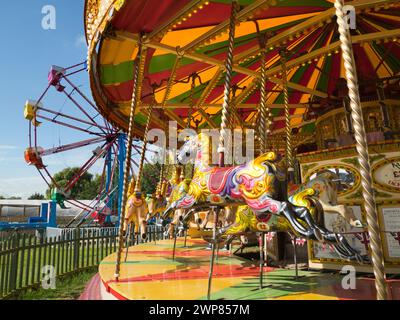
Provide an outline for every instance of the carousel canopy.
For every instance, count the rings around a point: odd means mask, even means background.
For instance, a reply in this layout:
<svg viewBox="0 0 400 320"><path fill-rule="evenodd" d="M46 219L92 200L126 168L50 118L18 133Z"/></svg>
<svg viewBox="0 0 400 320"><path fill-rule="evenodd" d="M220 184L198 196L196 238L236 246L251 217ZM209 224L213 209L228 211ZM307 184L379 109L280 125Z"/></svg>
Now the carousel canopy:
<svg viewBox="0 0 400 320"><path fill-rule="evenodd" d="M125 131L128 125L133 86L134 61L138 53L139 40L144 44L143 63L140 69L141 101L137 110L135 133L140 136L143 132L155 87L156 108L151 127L164 128L169 120L175 120L184 129L189 118L193 128L218 128L220 123L224 88L225 72L224 68L228 50L228 33L232 1L228 0L124 0L87 0L85 19L86 31L89 48L90 75L93 94L104 116ZM285 127L282 70L282 56L286 62L292 127L298 127L302 133L313 132L315 119L309 116L310 109L319 112L342 105L344 69L341 54L333 0L283 0L279 1L261 0L239 0L240 5L234 43L233 106L236 126L251 127L255 125L258 117L260 64L260 35L266 36L267 62L267 102L272 111L274 133L281 131ZM400 32L400 1L358 0L345 2L356 9L356 29L351 30L362 99L376 99L376 84L382 83L391 97L399 92L398 86L393 86L393 79L398 82L400 67L400 51L398 39Z"/></svg>

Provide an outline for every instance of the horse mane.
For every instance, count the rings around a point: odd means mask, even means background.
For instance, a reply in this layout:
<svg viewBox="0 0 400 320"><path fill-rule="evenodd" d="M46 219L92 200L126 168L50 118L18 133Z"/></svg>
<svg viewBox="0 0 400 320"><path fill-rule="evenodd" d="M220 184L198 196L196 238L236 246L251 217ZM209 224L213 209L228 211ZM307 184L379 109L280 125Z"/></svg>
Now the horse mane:
<svg viewBox="0 0 400 320"><path fill-rule="evenodd" d="M135 192L136 180L134 176L133 175L129 184L128 191L128 195L130 195L134 193Z"/></svg>
<svg viewBox="0 0 400 320"><path fill-rule="evenodd" d="M325 170L318 171L316 175L316 178L322 177L323 178L329 179L330 181L335 182L334 180L338 180L339 178L338 174L335 173L327 169L323 169Z"/></svg>

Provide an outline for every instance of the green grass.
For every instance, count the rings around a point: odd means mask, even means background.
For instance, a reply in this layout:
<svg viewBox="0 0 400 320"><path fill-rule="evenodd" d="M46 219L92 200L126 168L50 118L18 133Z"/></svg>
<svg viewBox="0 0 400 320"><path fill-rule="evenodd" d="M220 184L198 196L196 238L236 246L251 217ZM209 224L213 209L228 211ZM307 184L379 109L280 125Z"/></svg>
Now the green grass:
<svg viewBox="0 0 400 320"><path fill-rule="evenodd" d="M11 268L16 271L17 277L16 286L17 292L22 291L29 287L37 285L41 283L41 268L46 265L51 265L55 267L58 275L63 275L73 273L77 270L86 270L87 268L96 267L102 259L115 251L115 241L111 243L110 239L99 239L92 241L83 241L78 249L72 242L63 246L57 245L46 245L40 249L31 247L20 248L18 254L18 262L16 266L11 264L11 254L0 254L0 301L2 296L1 287L2 279L4 283L3 292L6 296L12 293L6 283L11 273ZM79 264L75 269L74 260L75 253L79 258ZM43 252L46 251L46 260ZM41 252L39 260L39 250ZM35 255L35 261L32 260ZM4 273L4 280L2 278Z"/></svg>
<svg viewBox="0 0 400 320"><path fill-rule="evenodd" d="M61 280L57 280L55 290L46 290L42 288L38 289L31 289L21 294L17 299L20 300L75 300L79 298L85 288L87 284L90 280L97 272L97 268L93 268L93 269L75 274L65 278Z"/></svg>

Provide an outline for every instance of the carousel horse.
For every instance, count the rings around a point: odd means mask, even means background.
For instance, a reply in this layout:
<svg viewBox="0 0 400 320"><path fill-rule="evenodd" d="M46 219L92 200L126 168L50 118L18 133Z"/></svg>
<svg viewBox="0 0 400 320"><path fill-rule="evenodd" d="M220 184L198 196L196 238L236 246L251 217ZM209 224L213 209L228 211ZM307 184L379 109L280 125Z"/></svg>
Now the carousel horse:
<svg viewBox="0 0 400 320"><path fill-rule="evenodd" d="M147 203L143 195L135 192L135 182L134 177L129 185L128 194L128 198L126 208L125 220L124 227L124 232L126 233L128 226L134 225L134 230L135 234L139 234L141 231L141 238L146 240L147 234L147 222L149 210Z"/></svg>
<svg viewBox="0 0 400 320"><path fill-rule="evenodd" d="M164 213L163 218L169 215L172 210L182 209L193 210L212 207L219 209L228 206L236 206L247 205L255 215L258 221L265 221L274 215L283 216L297 234L310 240L331 243L340 256L354 260L361 260L358 254L348 243L342 235L333 233L325 228L320 221L316 221L314 216L320 220L323 214L322 206L315 197L316 191L311 188L305 188L292 197L292 201L286 198L287 183L285 175L276 164L277 157L274 152L266 153L248 163L239 166L219 168L208 166L209 152L209 137L200 133L198 136L188 139L178 153L178 161L185 164L195 155L195 173L193 178L187 186L185 192L181 192L173 201Z"/></svg>
<svg viewBox="0 0 400 320"><path fill-rule="evenodd" d="M192 221L196 225L198 230L203 229L202 226L204 220L200 217L200 213L197 211L188 211L181 208L177 208L173 213L172 221L169 223L169 227L167 231L171 238L173 238L175 233L175 228L178 226L183 226L186 228ZM169 205L178 199L182 194L186 194L189 190L188 187L190 184L191 179L184 179L183 181L173 188L171 194L169 198ZM163 221L167 216L163 216ZM209 216L207 212L206 217Z"/></svg>
<svg viewBox="0 0 400 320"><path fill-rule="evenodd" d="M166 206L164 208L168 206L179 198L180 194L188 192L188 185L190 184L190 180L181 178L181 168L178 167L175 172L171 180L168 182L170 191L169 195L166 194L167 202ZM163 215L163 227L169 225L165 233L167 235L171 238L173 238L175 234L175 229L184 219L185 214L185 210L181 209L175 210L170 210L168 215ZM168 218L172 218L171 222L167 223Z"/></svg>
<svg viewBox="0 0 400 320"><path fill-rule="evenodd" d="M318 200L322 208L322 213L333 214L338 214L344 218L347 223L354 227L365 227L360 220L356 218L353 211L345 205L339 205L337 202L337 181L339 181L338 175L328 170L324 170L317 173L316 177L305 184L301 185L293 185L291 189L293 190L289 199L290 202L295 205L302 205L303 201L302 197L305 196L310 189L315 191L314 197ZM238 213L235 223L220 231L229 234L233 234L237 232L243 232L248 228L254 232L259 232L264 231L268 232L273 231L294 231L296 234L295 230L290 230L290 225L283 217L279 217L279 219L271 219L272 217L265 223L262 221L256 219L256 215L252 212L248 206L240 206L238 209ZM323 223L323 217L314 217L315 220ZM257 228L256 223L261 223Z"/></svg>
<svg viewBox="0 0 400 320"><path fill-rule="evenodd" d="M168 187L168 183L169 182L166 181L162 182L159 191L156 192L156 195L145 198L148 206L149 212L147 220L148 221L152 219L157 216L160 216L164 211L167 205L166 196Z"/></svg>
<svg viewBox="0 0 400 320"><path fill-rule="evenodd" d="M335 173L329 170L324 170L319 172L318 172L316 177L304 185L298 187L298 189L296 192L309 188L313 189L317 192L318 200L321 205L324 212L330 214L334 214L336 213L343 217L347 223L348 223L353 227L364 227L363 223L355 216L353 211L347 206L338 204L338 181L340 181L339 176Z"/></svg>

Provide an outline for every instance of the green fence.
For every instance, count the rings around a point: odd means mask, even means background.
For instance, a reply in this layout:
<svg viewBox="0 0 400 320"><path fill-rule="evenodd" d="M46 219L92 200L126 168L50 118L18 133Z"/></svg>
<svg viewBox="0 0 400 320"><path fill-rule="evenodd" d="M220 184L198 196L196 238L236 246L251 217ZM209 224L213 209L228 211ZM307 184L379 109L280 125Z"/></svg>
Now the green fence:
<svg viewBox="0 0 400 320"><path fill-rule="evenodd" d="M16 234L3 238L0 242L0 300L9 298L15 296L22 291L31 288L39 287L42 283L43 276L42 272L44 267L49 266L53 270L53 275L57 277L64 276L98 266L101 261L107 256L116 251L118 247L118 231L115 227L105 229L69 229L63 230L59 236L51 238L43 237L40 238L34 235L24 234ZM143 242L149 242L164 239L164 232L163 228L155 226L149 226L147 239L143 240L137 237L132 236L126 239L126 244L130 246Z"/></svg>

